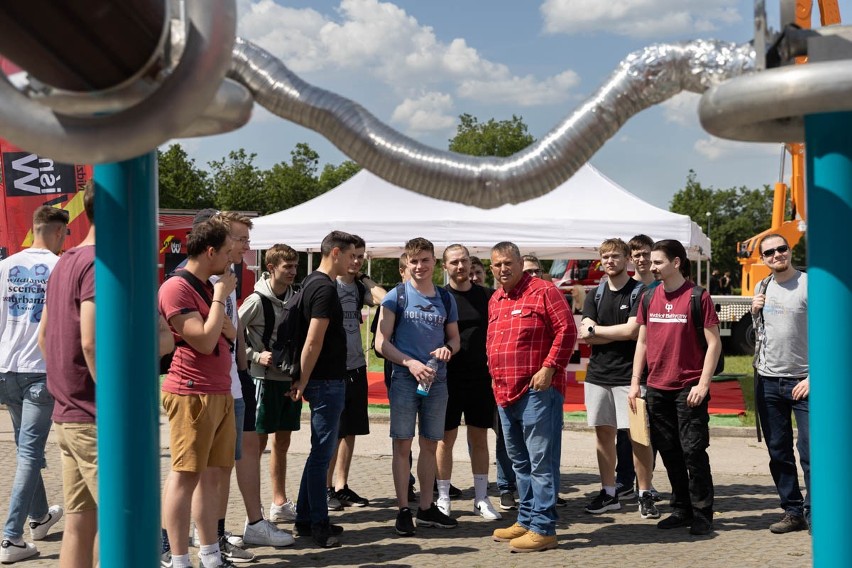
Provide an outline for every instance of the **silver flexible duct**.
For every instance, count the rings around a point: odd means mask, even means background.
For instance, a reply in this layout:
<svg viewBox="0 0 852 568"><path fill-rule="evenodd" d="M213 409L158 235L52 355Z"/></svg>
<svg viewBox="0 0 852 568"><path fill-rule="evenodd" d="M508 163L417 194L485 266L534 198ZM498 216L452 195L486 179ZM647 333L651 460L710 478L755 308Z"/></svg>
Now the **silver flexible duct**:
<svg viewBox="0 0 852 568"><path fill-rule="evenodd" d="M529 148L505 158L479 158L433 149L407 137L384 124L360 105L341 96L306 83L264 49L237 37L230 76L248 87L257 102L276 115L316 131L328 139L352 159L387 181L435 198L486 208L525 201L545 194L572 176L634 114L684 91L702 93L715 84L753 70L755 57L751 45L702 40L673 44L654 45L630 54L597 92L572 114Z"/></svg>

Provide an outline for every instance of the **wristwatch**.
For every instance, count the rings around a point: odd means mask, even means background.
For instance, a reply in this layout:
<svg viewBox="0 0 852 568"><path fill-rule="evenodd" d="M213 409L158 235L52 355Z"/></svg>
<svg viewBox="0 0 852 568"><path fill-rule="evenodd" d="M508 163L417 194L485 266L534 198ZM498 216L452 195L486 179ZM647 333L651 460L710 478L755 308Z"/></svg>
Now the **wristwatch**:
<svg viewBox="0 0 852 568"><path fill-rule="evenodd" d="M589 336L594 337L595 335L595 326L589 326L587 329Z"/></svg>

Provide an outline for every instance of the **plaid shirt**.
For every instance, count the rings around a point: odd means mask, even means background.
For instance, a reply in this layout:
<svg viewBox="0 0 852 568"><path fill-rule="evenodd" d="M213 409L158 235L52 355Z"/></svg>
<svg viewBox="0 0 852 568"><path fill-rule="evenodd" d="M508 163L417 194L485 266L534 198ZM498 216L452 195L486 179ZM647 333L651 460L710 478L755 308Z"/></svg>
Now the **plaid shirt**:
<svg viewBox="0 0 852 568"><path fill-rule="evenodd" d="M489 303L489 323L487 333L487 348L488 360L496 401L504 408L518 401L528 390L531 377L543 367L556 368L551 385L562 393L567 377L566 367L569 362L576 339L576 326L564 296L552 283L524 274L518 284L508 294L501 288L494 293Z"/></svg>

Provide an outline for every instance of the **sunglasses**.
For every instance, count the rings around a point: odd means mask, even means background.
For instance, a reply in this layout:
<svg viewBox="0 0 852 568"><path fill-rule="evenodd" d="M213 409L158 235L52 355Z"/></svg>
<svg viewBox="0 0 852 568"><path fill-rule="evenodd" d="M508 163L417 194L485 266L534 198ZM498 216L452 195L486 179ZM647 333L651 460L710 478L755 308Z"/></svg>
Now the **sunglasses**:
<svg viewBox="0 0 852 568"><path fill-rule="evenodd" d="M782 245L777 247L766 250L762 252L763 257L770 258L774 256L776 252L783 254L789 251L789 245Z"/></svg>

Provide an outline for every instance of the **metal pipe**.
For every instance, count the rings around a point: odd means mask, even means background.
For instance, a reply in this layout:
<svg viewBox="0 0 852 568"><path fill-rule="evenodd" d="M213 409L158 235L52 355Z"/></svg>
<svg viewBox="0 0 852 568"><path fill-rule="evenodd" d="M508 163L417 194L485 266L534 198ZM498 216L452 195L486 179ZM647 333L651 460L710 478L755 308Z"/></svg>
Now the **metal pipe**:
<svg viewBox="0 0 852 568"><path fill-rule="evenodd" d="M0 125L5 137L22 148L68 163L99 163L119 161L142 155L186 130L214 96L222 81L230 61L236 25L235 0L186 0L188 32L184 54L174 71L165 78L160 88L135 106L112 115L92 117L71 117L55 113L16 90L4 76L0 81Z"/></svg>
<svg viewBox="0 0 852 568"><path fill-rule="evenodd" d="M699 116L703 128L715 136L737 140L765 142L800 142L804 140L804 125L802 116L815 113L852 111L852 98L848 97L852 89L852 61L819 62L773 69L745 77L738 77L710 89L702 96L699 106Z"/></svg>
<svg viewBox="0 0 852 568"><path fill-rule="evenodd" d="M838 566L838 559L847 558L852 554L852 541L848 537L852 521L837 510L837 494L834 490L837 472L848 471L852 464L852 415L849 411L848 402L852 396L852 374L844 362L852 340L852 327L841 324L843 315L852 310L852 264L837 261L837 236L847 226L852 215L852 119L852 112L813 114L805 118L808 193L807 206L811 221L808 225L808 264L809 354L811 385L809 397L810 405L811 477L807 490L811 494L813 529L813 564L818 568Z"/></svg>
<svg viewBox="0 0 852 568"><path fill-rule="evenodd" d="M684 91L703 92L712 85L753 70L754 52L750 45L700 40L676 44L651 46L631 54L622 62L606 83L576 111L530 147L507 158L479 158L430 148L401 134L383 123L357 103L306 83L265 50L238 37L229 76L248 86L258 103L277 115L319 132L355 161L390 182L432 197L487 208L524 201L543 195L570 177L634 114Z"/></svg>
<svg viewBox="0 0 852 568"><path fill-rule="evenodd" d="M158 375L157 345L156 248L150 245L156 241L157 164L156 153L151 153L129 161L95 167L95 200L97 235L96 260L97 315L96 322L98 383L97 396L99 499L100 561L102 566L140 568L158 565L160 510L159 420L157 379Z"/></svg>

